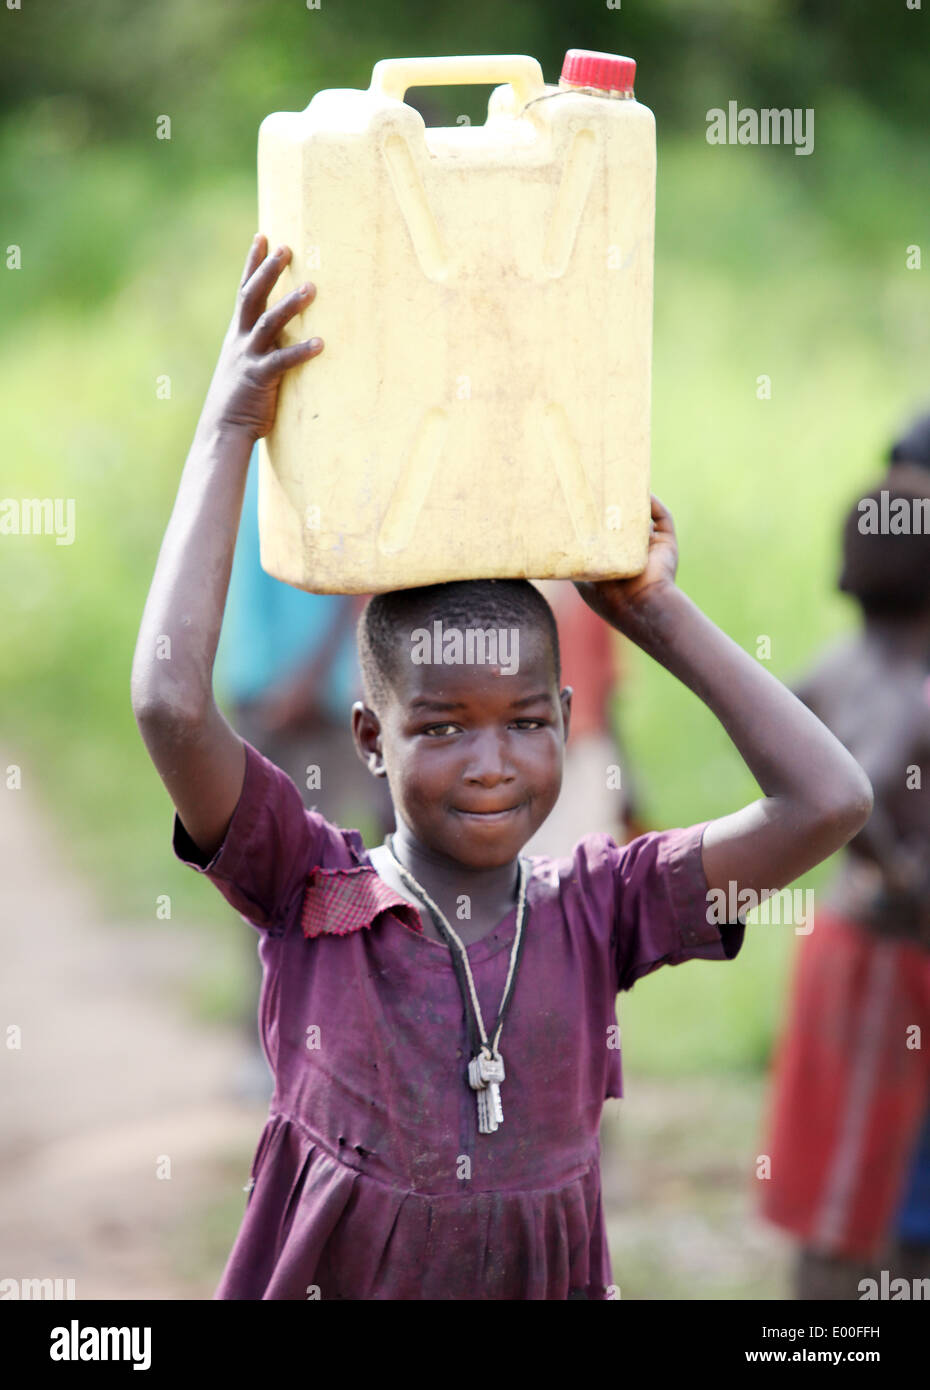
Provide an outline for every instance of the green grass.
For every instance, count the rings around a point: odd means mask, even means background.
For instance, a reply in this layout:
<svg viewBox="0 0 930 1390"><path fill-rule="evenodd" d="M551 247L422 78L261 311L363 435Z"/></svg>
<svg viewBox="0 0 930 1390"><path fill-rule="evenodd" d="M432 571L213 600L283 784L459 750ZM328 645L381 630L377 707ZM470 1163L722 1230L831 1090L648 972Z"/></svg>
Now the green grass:
<svg viewBox="0 0 930 1390"><path fill-rule="evenodd" d="M8 402L3 495L75 498L77 539L67 548L46 537L6 537L0 547L0 586L7 597L6 659L0 670L0 737L8 759L26 766L64 831L71 859L99 882L113 919L151 919L159 894L171 895L174 922L229 927L229 912L213 889L173 861L169 846L171 807L138 736L129 704L129 676L136 631L182 465L225 328L255 216L252 172L195 183L118 149L43 151L39 182L27 183L30 152L8 134L0 146L0 169L19 192L23 270L6 272L7 311L0 332L0 381ZM833 591L840 514L859 488L875 475L893 428L926 396L925 363L930 332L925 272L906 271L903 251L925 231L926 156L838 104L818 128L817 155L803 160L786 151L707 146L700 138L661 143L656 263L653 488L673 512L681 545L679 583L716 622L753 655L760 634L772 639L771 671L786 680L800 672L827 638L850 627L856 615ZM621 1000L628 1066L657 1071L764 1066L795 937L790 928L757 927L736 963L661 971ZM730 811L759 794L727 736L691 692L636 654L620 713L653 825L682 825ZM222 1015L234 990L220 986L202 1008ZM156 399L156 377L171 376L171 400ZM757 399L756 380L771 376L772 399Z"/></svg>

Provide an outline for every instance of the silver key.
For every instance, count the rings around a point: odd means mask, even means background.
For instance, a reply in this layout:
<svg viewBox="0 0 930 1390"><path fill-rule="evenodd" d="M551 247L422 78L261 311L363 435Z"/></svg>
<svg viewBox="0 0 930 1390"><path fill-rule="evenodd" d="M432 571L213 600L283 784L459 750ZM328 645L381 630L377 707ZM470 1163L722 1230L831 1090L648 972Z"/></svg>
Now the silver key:
<svg viewBox="0 0 930 1390"><path fill-rule="evenodd" d="M500 1083L504 1078L504 1063L499 1053L489 1058L483 1051L468 1063L468 1082L476 1094L478 1125L478 1132L482 1134L494 1133L503 1121L503 1112L500 1094Z"/></svg>
<svg viewBox="0 0 930 1390"><path fill-rule="evenodd" d="M499 1088L496 1083L492 1083L476 1093L478 1113L478 1131L482 1134L489 1134L495 1132L503 1120L503 1112L500 1097Z"/></svg>
<svg viewBox="0 0 930 1390"><path fill-rule="evenodd" d="M469 1083L472 1089L477 1092L483 1091L488 1083L480 1076L479 1062L481 1058L477 1057L470 1060L468 1066L468 1075Z"/></svg>
<svg viewBox="0 0 930 1390"><path fill-rule="evenodd" d="M490 1132L489 1125L490 1119L487 1101L487 1084L481 1077L479 1067L479 1060L476 1056L470 1060L468 1066L468 1076L469 1084L476 1094L478 1132L482 1134Z"/></svg>
<svg viewBox="0 0 930 1390"><path fill-rule="evenodd" d="M478 1134L492 1134L497 1129L503 1116L503 1112L498 1101L496 1105L493 1101L493 1084L483 1091L478 1091Z"/></svg>
<svg viewBox="0 0 930 1390"><path fill-rule="evenodd" d="M493 1053L490 1058L482 1051L477 1058L478 1065L477 1072L485 1084L495 1084L500 1085L505 1079L504 1059L500 1053Z"/></svg>

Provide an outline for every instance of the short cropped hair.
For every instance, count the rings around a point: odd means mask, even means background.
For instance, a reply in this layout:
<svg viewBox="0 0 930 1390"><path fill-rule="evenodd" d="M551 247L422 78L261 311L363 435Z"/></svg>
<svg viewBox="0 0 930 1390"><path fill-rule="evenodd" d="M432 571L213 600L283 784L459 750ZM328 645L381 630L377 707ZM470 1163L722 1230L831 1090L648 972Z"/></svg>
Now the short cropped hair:
<svg viewBox="0 0 930 1390"><path fill-rule="evenodd" d="M916 464L930 470L930 412L920 416L911 423L907 430L891 447L888 457L889 465L904 463Z"/></svg>
<svg viewBox="0 0 930 1390"><path fill-rule="evenodd" d="M485 580L453 581L372 595L364 607L357 624L358 655L366 702L376 713L384 709L397 690L402 654L409 651L410 632L440 619L444 627L471 628L536 628L542 631L550 646L556 686L561 683L561 665L557 624L552 609L540 590L525 579L493 579Z"/></svg>
<svg viewBox="0 0 930 1390"><path fill-rule="evenodd" d="M857 600L867 615L913 614L930 605L930 531L914 524L930 513L930 500L921 508L913 508L915 498L930 499L930 479L926 488L881 484L855 501L843 524L842 559L839 589ZM882 492L887 496L888 515L894 503L903 498L908 509L910 532L887 534L867 529L865 518L867 511L881 515ZM874 503L874 508L863 507L863 503Z"/></svg>

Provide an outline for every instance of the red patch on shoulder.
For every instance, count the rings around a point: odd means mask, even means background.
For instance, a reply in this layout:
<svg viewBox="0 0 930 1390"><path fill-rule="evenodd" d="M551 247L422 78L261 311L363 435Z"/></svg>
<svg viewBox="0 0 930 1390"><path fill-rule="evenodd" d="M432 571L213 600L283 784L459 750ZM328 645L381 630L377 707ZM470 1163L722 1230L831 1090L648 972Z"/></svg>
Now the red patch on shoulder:
<svg viewBox="0 0 930 1390"><path fill-rule="evenodd" d="M305 937L312 938L322 935L345 935L371 926L380 914L387 910L405 909L407 924L422 934L422 923L414 906L383 881L371 865L359 865L348 868L325 869L317 865L308 876L301 912L301 926Z"/></svg>

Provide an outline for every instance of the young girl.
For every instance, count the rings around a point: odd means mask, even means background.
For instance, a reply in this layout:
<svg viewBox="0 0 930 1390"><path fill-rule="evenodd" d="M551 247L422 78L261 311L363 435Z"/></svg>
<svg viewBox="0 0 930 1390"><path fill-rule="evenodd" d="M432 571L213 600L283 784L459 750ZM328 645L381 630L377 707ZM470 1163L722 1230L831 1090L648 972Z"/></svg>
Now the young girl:
<svg viewBox="0 0 930 1390"><path fill-rule="evenodd" d="M851 508L844 521L841 588L860 604L862 630L832 646L805 678L798 694L862 761L875 785L875 809L865 829L851 843L812 931L800 944L789 1014L776 1051L772 1103L764 1149L772 1158L772 1178L761 1186L761 1212L800 1241L795 1288L799 1299L860 1299L865 1278L930 1278L930 1056L919 1040L930 1029L930 808L921 789L930 767L930 532L908 525L907 531L862 530L863 509L886 506L909 519L930 494L930 474L913 463L913 452L892 455L892 473Z"/></svg>
<svg viewBox="0 0 930 1390"><path fill-rule="evenodd" d="M715 926L717 893L777 890L849 841L869 815L872 789L856 761L808 709L713 624L674 584L678 552L670 514L655 498L648 566L637 578L577 585L591 608L685 683L721 720L765 795L722 819L640 836L621 850L607 834L586 835L560 859L520 856L557 799L573 692L560 688L557 634L549 605L526 580L455 583L376 596L359 619L359 643L366 698L351 709L356 747L374 777L387 777L396 815L395 834L369 855L355 830L340 829L304 807L295 783L233 732L214 702L212 676L250 450L272 425L283 372L320 352L318 338L275 347L285 325L312 302L314 287L305 285L266 310L266 299L291 255L285 246L270 256L260 235L249 252L234 313L183 473L140 629L133 670L133 705L145 743L175 805L174 850L204 874L260 933L262 1038L277 1084L257 1151L245 1216L217 1297L260 1299L555 1299L607 1297L611 1273L600 1194L598 1134L603 1099L622 1095L615 995L663 963L734 957L742 945L743 922ZM480 629L499 639L495 662L444 662L448 633Z"/></svg>

